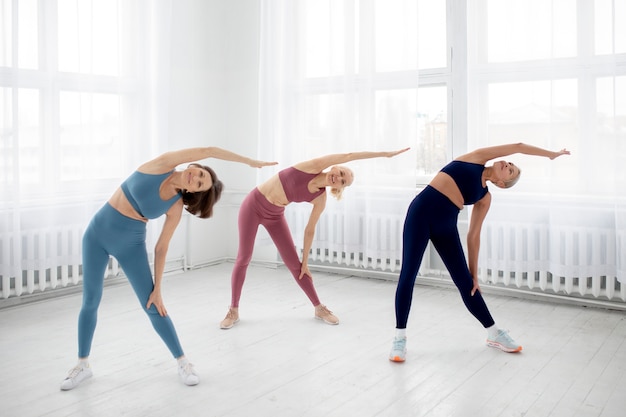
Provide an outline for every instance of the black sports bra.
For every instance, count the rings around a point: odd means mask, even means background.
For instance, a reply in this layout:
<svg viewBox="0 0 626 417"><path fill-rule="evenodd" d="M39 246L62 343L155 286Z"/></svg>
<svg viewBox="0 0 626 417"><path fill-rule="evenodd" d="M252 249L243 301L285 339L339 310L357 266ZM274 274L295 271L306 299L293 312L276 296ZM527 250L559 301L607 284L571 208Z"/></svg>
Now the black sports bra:
<svg viewBox="0 0 626 417"><path fill-rule="evenodd" d="M488 186L482 187L482 174L484 169L484 165L456 160L455 159L441 169L441 171L449 175L456 183L464 199L464 205L472 205L481 199L488 193Z"/></svg>

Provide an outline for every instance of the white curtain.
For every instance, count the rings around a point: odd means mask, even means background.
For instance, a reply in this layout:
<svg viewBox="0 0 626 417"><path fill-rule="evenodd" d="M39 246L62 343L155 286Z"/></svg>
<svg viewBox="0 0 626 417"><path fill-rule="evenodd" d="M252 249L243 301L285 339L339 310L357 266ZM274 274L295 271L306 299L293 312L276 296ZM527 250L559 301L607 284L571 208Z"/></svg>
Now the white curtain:
<svg viewBox="0 0 626 417"><path fill-rule="evenodd" d="M426 104L419 101L418 87L420 62L418 27L420 23L417 2L410 0L334 1L300 0L296 1L263 1L261 9L260 82L260 158L279 160L278 170L298 162L326 154L367 150L391 150L411 146L413 151L393 159L364 160L348 164L355 172L355 182L338 202L330 197L316 233L313 259L325 260L332 258L358 266L381 259L398 258L401 223L414 192L417 174L425 174L435 159L445 160L447 141L444 133L442 141L443 150L417 162L415 150L425 146L423 132L425 122L447 113L445 88L435 89L429 94L436 99ZM288 206L286 213L297 246L301 249L304 227L311 206L306 204ZM446 65L445 41L434 58ZM261 180L273 174L272 170L263 170ZM386 228L384 223L393 223L393 228Z"/></svg>
<svg viewBox="0 0 626 417"><path fill-rule="evenodd" d="M169 75L169 30L170 2L143 0L59 0L52 2L33 0L0 0L0 187L0 272L3 298L15 291L44 289L58 285L57 274L61 269L75 284L79 276L81 234L90 218L131 171L158 151L167 131L167 106Z"/></svg>
<svg viewBox="0 0 626 417"><path fill-rule="evenodd" d="M401 257L401 227L409 201L448 160L479 147L521 141L551 149L569 148L573 155L553 160L517 156L509 158L523 167L522 178L513 190L490 188L495 198L484 228L479 265L483 280L510 286L586 295L589 287L596 297L613 297L626 268L625 172L620 166L626 155L626 1L514 0L398 0L288 1L266 0L261 7L260 84L260 157L279 160L282 167L322 154L355 150L412 147L411 153L392 160L363 161L353 165L357 179L340 203L330 202L315 236L313 259L393 270ZM309 207L296 205L286 210L298 247ZM437 256L426 254L421 273L446 273ZM463 235L471 209L462 211L459 224ZM261 181L274 172L263 170Z"/></svg>
<svg viewBox="0 0 626 417"><path fill-rule="evenodd" d="M514 191L493 189L494 203L485 227L503 230L500 226L506 223L511 233L508 237L494 235L493 245L506 245L500 253L484 251L482 261L499 261L503 271L525 271L530 276L539 271L547 271L563 283L578 279L583 287L595 277L607 280L607 288L614 278L626 283L626 226L625 207L626 175L622 166L626 155L626 0L601 0L582 2L556 0L508 1L472 0L469 5L469 81L470 125L469 146L473 148L515 141L523 141L554 150L568 147L573 155L552 161L514 156L509 158L521 166L523 174ZM517 251L505 247L517 244L527 246ZM532 236L546 233L540 240Z"/></svg>

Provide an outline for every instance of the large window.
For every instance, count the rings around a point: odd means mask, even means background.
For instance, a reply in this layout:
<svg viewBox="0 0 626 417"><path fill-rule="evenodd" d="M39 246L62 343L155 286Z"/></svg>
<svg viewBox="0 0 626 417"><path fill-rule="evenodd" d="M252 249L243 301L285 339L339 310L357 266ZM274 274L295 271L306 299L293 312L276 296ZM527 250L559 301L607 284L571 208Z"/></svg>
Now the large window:
<svg viewBox="0 0 626 417"><path fill-rule="evenodd" d="M147 65L141 60L149 55L138 45L148 45L146 34L147 23L140 13L149 12L148 4L142 1L94 0L59 0L52 2L33 0L0 0L1 23L0 38L0 148L0 181L3 191L0 199L6 202L16 195L33 200L48 199L53 196L81 191L83 195L95 192L110 192L113 183L127 173L127 162L134 148L130 132L149 120L140 110L148 98L148 79L145 75Z"/></svg>
<svg viewBox="0 0 626 417"><path fill-rule="evenodd" d="M420 0L328 1L305 0L291 3L286 7L285 16L298 15L297 24L285 20L286 30L294 30L293 38L285 43L288 49L275 58L262 54L262 66L282 83L289 79L284 111L291 131L283 137L271 137L281 152L288 153L291 160L302 160L325 153L372 149L393 149L410 146L417 151L410 163L407 158L400 162L372 161L365 170L359 172L357 187L385 186L391 182L396 185L414 187L417 182L425 182L450 156L449 114L452 89L450 54L450 41L447 36L448 17L446 0ZM281 36L279 25L271 36ZM268 9L274 8L271 2L266 2Z"/></svg>
<svg viewBox="0 0 626 417"><path fill-rule="evenodd" d="M468 39L471 46L468 57L469 102L478 104L469 112L470 142L473 146L485 146L513 141L529 142L550 149L569 148L572 156L551 163L542 158L511 156L522 168L522 177L513 192L493 190L500 203L493 206L486 223L489 230L484 239L488 250L481 253L484 277L507 284L514 277L516 285L560 291L562 282L566 291L585 295L589 292L611 298L613 293L625 279L626 203L624 196L626 177L622 165L626 150L626 0L569 1L561 0L520 2L516 1L474 0L469 3Z"/></svg>
<svg viewBox="0 0 626 417"><path fill-rule="evenodd" d="M624 279L626 230L626 173L621 166L626 154L626 0L575 1L571 0L440 0L371 0L263 2L261 54L261 141L274 141L281 161L294 162L325 153L367 149L389 149L412 146L411 157L355 163L355 191L347 190L344 201L329 206L328 220L322 218L314 247L319 260L393 269L400 257L402 222L412 196L449 160L476 148L520 141L550 149L570 148L572 155L553 162L543 158L513 155L508 158L522 167L522 178L512 191L490 186L494 199L483 233L480 267L481 279L508 284L513 274L516 286L535 288L534 275L541 273L541 287L559 291L559 283L564 279L570 292L577 285L583 296L591 279L596 293L603 287L611 298L615 279ZM422 273L441 272L446 268L427 255ZM463 210L459 222L462 232L470 210ZM306 218L307 212L290 220L300 225Z"/></svg>
<svg viewBox="0 0 626 417"><path fill-rule="evenodd" d="M620 161L626 158L626 80L626 0L598 0L581 2L562 0L520 2L491 0L476 0L469 3L473 12L469 21L470 60L468 64L471 89L470 102L480 103L469 116L474 143L480 146L518 140L549 148L569 148L574 153L567 163L551 164L536 158L523 158L524 180L519 182L521 190L540 194L576 195L581 201L597 197L613 199L626 184Z"/></svg>
<svg viewBox="0 0 626 417"><path fill-rule="evenodd" d="M352 265L396 268L401 246L402 224L406 209L414 195L461 147L453 141L452 127L464 132L465 123L453 123L453 102L464 103L465 89L463 77L453 77L453 69L467 52L462 37L450 36L451 30L465 14L452 13L446 0L370 0L326 1L305 0L290 2L262 2L260 139L264 145L261 151L287 165L326 154L370 150L392 150L411 147L411 151L393 159L382 158L351 162L356 179L339 203L330 197L317 229L311 260L331 260ZM295 205L286 212L293 229L295 244L301 248L303 228L310 210L309 205ZM467 135L459 134L463 144ZM271 170L260 175L272 175Z"/></svg>
<svg viewBox="0 0 626 417"><path fill-rule="evenodd" d="M167 0L156 2L148 0L0 0L0 292L3 297L67 284L79 282L82 231L95 211L103 204L123 178L158 148L160 141L168 132L162 128L167 119L155 97L166 97L167 80L162 79L162 68L168 75L169 57L169 25L163 23L163 16L170 12Z"/></svg>

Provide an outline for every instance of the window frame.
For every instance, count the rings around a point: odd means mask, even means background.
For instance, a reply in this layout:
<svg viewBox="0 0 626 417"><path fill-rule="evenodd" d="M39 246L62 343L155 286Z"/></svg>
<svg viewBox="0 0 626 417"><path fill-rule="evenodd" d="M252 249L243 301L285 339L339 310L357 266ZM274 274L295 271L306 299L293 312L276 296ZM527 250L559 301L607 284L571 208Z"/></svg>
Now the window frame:
<svg viewBox="0 0 626 417"><path fill-rule="evenodd" d="M119 156L121 168L134 164L142 148L131 139L138 130L140 125L149 123L141 111L142 103L149 102L149 79L144 74L149 74L144 59L136 59L140 66L123 69L132 72L115 76L84 73L64 72L58 70L58 21L57 2L37 1L38 36L38 69L20 68L18 60L19 42L18 36L19 4L13 0L10 20L12 26L10 44L12 58L9 66L0 66L0 88L4 88L11 104L11 118L9 128L2 135L13 137L7 141L14 175L3 184L3 193L0 204L3 205L12 199L12 195L19 194L21 203L36 206L53 202L75 203L89 199L102 200L119 182L120 176L126 174L119 170L95 179L63 180L59 164L61 140L60 97L62 93L108 94L119 98L120 117L118 123L120 136L118 140L123 149ZM38 163L42 165L42 173L38 182L21 184L15 179L18 174L20 154L19 96L23 88L38 91L39 101L39 152ZM133 31L123 30L124 34L130 37L128 41L135 45L146 44L149 31L136 25L146 24L130 18L138 13L146 13L138 2L120 2L119 25L134 24ZM128 114L140 116L131 119Z"/></svg>
<svg viewBox="0 0 626 417"><path fill-rule="evenodd" d="M402 89L419 89L433 87L446 87L447 114L446 160L450 160L467 151L467 122L465 116L467 97L467 67L465 63L467 52L465 31L453 30L453 28L466 28L466 6L465 1L445 0L446 18L446 67L387 72L377 72L374 60L363 59L367 54L359 54L358 73L339 76L316 77L306 78L306 69L299 67L304 61L302 49L293 70L292 94L300 96L341 93L342 80L347 78L349 83L357 86L371 84L372 88L365 99L367 107L375 111L375 95L379 91ZM374 38L374 1L361 1L358 16L358 35L360 39L358 45L365 45ZM420 175L411 180L411 188L425 186L437 172ZM304 29L300 29L298 38L301 42L306 35ZM300 19L305 19L302 10L298 10L295 15ZM354 47L355 39L347 39L353 43L345 48ZM370 117L375 118L373 112ZM301 24L300 28L306 25Z"/></svg>

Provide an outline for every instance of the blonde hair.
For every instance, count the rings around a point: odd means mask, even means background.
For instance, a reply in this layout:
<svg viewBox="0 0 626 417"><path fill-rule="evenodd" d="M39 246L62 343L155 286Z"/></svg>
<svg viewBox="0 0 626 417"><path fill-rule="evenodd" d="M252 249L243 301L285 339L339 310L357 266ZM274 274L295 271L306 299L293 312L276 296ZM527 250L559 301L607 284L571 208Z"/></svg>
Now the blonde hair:
<svg viewBox="0 0 626 417"><path fill-rule="evenodd" d="M504 188L510 188L515 185L518 181L521 175L521 170L518 166L518 175L514 178L508 181L504 182Z"/></svg>
<svg viewBox="0 0 626 417"><path fill-rule="evenodd" d="M343 191L345 187L343 188L331 188L331 190L330 191L332 196L338 201L342 199L342 197Z"/></svg>

